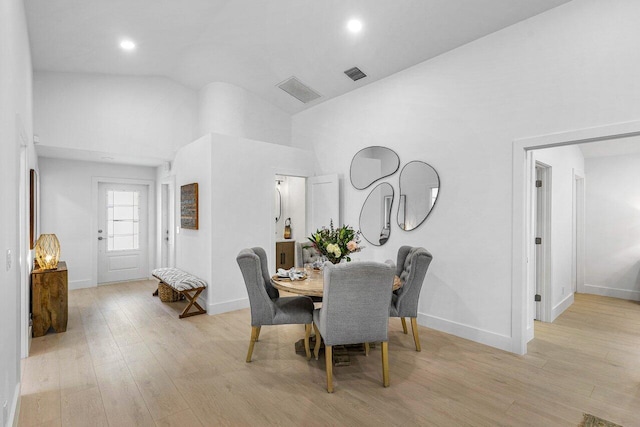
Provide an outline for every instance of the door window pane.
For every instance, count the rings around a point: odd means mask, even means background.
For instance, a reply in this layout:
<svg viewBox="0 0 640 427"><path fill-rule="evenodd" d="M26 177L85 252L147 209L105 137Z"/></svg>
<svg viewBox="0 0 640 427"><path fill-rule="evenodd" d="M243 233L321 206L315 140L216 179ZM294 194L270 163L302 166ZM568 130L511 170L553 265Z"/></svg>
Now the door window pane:
<svg viewBox="0 0 640 427"><path fill-rule="evenodd" d="M130 250L134 250L139 249L139 192L135 191L121 191L107 190L107 251Z"/></svg>

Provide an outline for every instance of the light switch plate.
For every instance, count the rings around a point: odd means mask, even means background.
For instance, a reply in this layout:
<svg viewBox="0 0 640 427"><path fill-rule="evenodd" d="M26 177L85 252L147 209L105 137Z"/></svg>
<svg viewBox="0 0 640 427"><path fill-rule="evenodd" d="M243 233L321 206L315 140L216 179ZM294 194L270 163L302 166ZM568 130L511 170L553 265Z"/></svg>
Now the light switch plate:
<svg viewBox="0 0 640 427"><path fill-rule="evenodd" d="M6 271L8 271L11 269L12 263L12 254L10 249L8 249L6 255Z"/></svg>

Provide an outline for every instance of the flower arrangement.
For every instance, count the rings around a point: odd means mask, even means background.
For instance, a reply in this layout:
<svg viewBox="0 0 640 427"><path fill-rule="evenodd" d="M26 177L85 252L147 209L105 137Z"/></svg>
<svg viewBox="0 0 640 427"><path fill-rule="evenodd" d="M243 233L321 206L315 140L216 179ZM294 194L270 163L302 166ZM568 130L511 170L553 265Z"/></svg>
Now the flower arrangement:
<svg viewBox="0 0 640 427"><path fill-rule="evenodd" d="M345 225L336 229L331 220L329 229L324 227L318 230L308 238L313 243L315 248L330 261L335 264L339 263L343 258L347 261L351 261L350 254L355 252L359 252L362 248L359 244L360 240L360 231L356 232L352 227Z"/></svg>

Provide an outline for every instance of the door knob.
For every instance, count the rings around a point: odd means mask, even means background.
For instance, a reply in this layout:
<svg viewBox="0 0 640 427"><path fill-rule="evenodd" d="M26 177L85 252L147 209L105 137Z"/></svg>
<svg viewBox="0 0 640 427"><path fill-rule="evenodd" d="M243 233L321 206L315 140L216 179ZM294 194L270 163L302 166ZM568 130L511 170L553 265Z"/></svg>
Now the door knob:
<svg viewBox="0 0 640 427"><path fill-rule="evenodd" d="M101 236L97 238L99 239L97 240L103 240L103 237Z"/></svg>

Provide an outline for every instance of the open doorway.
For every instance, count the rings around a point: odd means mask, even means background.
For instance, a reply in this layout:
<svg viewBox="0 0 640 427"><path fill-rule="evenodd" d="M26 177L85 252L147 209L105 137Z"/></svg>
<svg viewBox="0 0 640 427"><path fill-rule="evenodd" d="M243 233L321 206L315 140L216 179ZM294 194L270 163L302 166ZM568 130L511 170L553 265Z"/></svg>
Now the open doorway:
<svg viewBox="0 0 640 427"><path fill-rule="evenodd" d="M288 175L276 175L274 182L274 211L273 216L275 223L275 229L273 246L275 250L275 268L288 269L298 265L296 244L305 241L307 236L306 223L306 178Z"/></svg>
<svg viewBox="0 0 640 427"><path fill-rule="evenodd" d="M533 224L534 219L532 202L535 189L535 152L542 149L613 141L626 140L629 146L637 150L640 146L640 122L625 123L564 133L524 139L514 141L513 150L513 238L512 302L513 352L521 354L526 353L526 343L533 335L531 319L535 318L535 307L530 298L534 296L535 283L535 250ZM556 297L560 302L557 307L560 313L569 302L571 294L582 287L589 287L591 293L611 296L624 295L632 299L640 296L640 292L629 290L617 292L611 289L594 287L583 283L590 279L584 275L584 265L591 265L583 261L589 256L581 256L589 246L588 228L584 214L580 214L580 206L588 203L585 188L585 174L580 171L574 171L567 184L574 188L567 196L571 213L566 224L569 235L568 247L572 252L559 267L566 268L570 276L569 280L557 284ZM607 207L604 199L599 199L595 205ZM602 194L607 194L605 188Z"/></svg>

